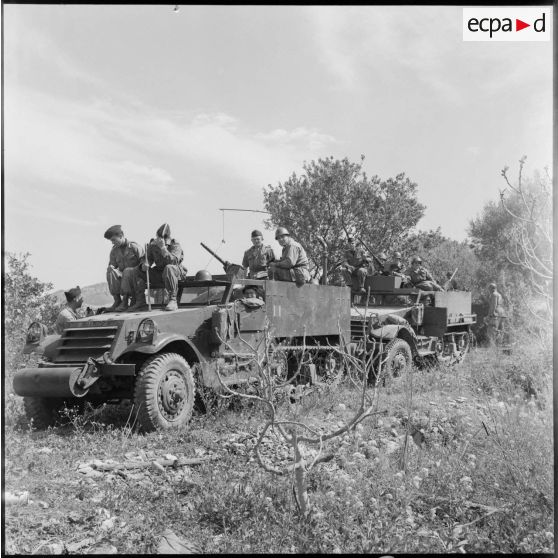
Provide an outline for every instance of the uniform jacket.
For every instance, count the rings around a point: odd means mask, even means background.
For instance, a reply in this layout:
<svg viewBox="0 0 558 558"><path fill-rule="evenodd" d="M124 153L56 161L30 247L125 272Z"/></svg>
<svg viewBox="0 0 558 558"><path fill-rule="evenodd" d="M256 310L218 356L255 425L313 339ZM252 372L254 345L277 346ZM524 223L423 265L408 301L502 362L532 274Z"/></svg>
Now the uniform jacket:
<svg viewBox="0 0 558 558"><path fill-rule="evenodd" d="M362 267L366 266L363 260L364 256L363 251L358 248L354 247L355 248L347 248L344 253L344 257L347 264L354 268Z"/></svg>
<svg viewBox="0 0 558 558"><path fill-rule="evenodd" d="M55 324L54 328L57 334L61 334L66 324L69 322L77 320L79 316L77 314L73 309L68 306L62 309L57 318Z"/></svg>
<svg viewBox="0 0 558 558"><path fill-rule="evenodd" d="M299 243L294 240L291 240L290 244L284 246L282 252L282 258L275 264L280 268L290 269L295 268L304 268L308 269L308 257L303 247Z"/></svg>
<svg viewBox="0 0 558 558"><path fill-rule="evenodd" d="M423 266L419 266L415 271L412 267L407 274L410 278L412 283L416 284L420 283L424 281L434 281L429 271Z"/></svg>
<svg viewBox="0 0 558 558"><path fill-rule="evenodd" d="M109 259L109 264L123 272L125 268L138 266L141 260L144 256L144 249L138 244L134 242L126 240L123 246L113 246L110 252Z"/></svg>
<svg viewBox="0 0 558 558"><path fill-rule="evenodd" d="M180 265L184 259L183 251L179 243L175 239L171 239L170 244L162 247L157 245L155 239L152 238L147 248L147 253L148 261L151 266L154 262L156 268L162 271L166 265Z"/></svg>
<svg viewBox="0 0 558 558"><path fill-rule="evenodd" d="M250 270L249 277L254 277L257 272L266 270L269 263L275 261L275 256L271 247L267 245L263 245L258 247L254 246L245 251L242 262L242 266Z"/></svg>

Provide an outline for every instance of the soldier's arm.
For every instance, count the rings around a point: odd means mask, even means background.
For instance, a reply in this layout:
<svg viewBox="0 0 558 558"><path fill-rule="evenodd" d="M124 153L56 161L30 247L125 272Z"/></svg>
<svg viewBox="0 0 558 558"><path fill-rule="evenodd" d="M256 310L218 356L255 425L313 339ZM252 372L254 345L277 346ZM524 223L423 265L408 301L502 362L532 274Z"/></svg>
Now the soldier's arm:
<svg viewBox="0 0 558 558"><path fill-rule="evenodd" d="M248 250L244 252L244 254L242 262L242 267L247 268L249 267L249 262L248 255L249 251Z"/></svg>
<svg viewBox="0 0 558 558"><path fill-rule="evenodd" d="M266 259L268 264L276 261L275 255L272 248L269 245L266 250Z"/></svg>
<svg viewBox="0 0 558 558"><path fill-rule="evenodd" d="M282 268L289 269L293 268L298 258L298 251L295 246L289 245L285 254L276 264L277 267Z"/></svg>
<svg viewBox="0 0 558 558"><path fill-rule="evenodd" d="M183 258L183 252L179 243L175 243L170 246L170 250L165 246L161 247L161 255L166 266L167 265L177 265L181 263Z"/></svg>
<svg viewBox="0 0 558 558"><path fill-rule="evenodd" d="M144 247L135 242L131 242L131 247L133 251L136 256L140 261L144 259L145 253Z"/></svg>
<svg viewBox="0 0 558 558"><path fill-rule="evenodd" d="M113 246L111 249L109 256L109 265L114 267L117 268L118 266L118 264L116 258L116 247Z"/></svg>

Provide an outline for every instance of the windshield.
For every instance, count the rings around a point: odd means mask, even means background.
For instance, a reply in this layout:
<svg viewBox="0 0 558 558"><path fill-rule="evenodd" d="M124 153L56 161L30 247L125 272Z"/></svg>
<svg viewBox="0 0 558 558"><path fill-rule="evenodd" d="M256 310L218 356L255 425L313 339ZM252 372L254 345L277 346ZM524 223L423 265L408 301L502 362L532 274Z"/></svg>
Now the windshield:
<svg viewBox="0 0 558 558"><path fill-rule="evenodd" d="M193 287L186 287L183 289L181 298L179 302L183 304L217 304L222 302L226 290L226 286L199 286Z"/></svg>

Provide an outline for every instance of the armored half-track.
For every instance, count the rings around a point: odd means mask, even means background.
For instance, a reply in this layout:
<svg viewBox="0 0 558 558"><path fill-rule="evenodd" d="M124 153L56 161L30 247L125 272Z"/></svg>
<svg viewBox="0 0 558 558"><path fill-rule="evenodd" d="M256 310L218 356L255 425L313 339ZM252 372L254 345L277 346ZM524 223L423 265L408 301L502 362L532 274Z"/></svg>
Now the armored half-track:
<svg viewBox="0 0 558 558"><path fill-rule="evenodd" d="M180 284L178 310L168 312L156 304L150 312L108 313L69 322L61 335L45 337L42 328L31 325L25 350L39 359L35 365L16 372L13 383L15 392L24 398L26 414L39 428L54 424L65 406L81 407L86 400L93 404L129 399L133 401L138 423L145 431L185 427L191 416L197 390L221 391L224 387L248 383L257 376L255 353L268 352L271 345L284 355L283 361L287 378L300 368L300 355L309 352L315 357L309 371L311 381L336 366L336 356L341 350L354 353L373 352L378 364L394 375L429 358L460 360L468 348L470 327L475 318L470 312L470 293L433 293L434 305L423 305L424 291L368 282L369 296L354 299L348 287L307 284L300 287L293 283L267 280L239 279L224 275L203 282L189 276ZM243 297L242 288L248 285L256 287L261 297L258 303Z"/></svg>

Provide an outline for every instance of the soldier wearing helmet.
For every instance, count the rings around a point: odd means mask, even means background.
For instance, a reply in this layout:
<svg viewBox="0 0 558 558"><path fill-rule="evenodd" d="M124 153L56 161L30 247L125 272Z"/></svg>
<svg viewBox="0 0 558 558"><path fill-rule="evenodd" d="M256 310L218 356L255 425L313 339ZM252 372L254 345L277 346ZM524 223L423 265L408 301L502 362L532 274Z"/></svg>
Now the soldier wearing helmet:
<svg viewBox="0 0 558 558"><path fill-rule="evenodd" d="M430 273L426 268L422 266L422 260L418 255L412 258L411 268L407 273L410 279L412 286L421 290L434 291L443 291L443 288L435 281Z"/></svg>
<svg viewBox="0 0 558 558"><path fill-rule="evenodd" d="M308 265L309 264L307 255L304 249L298 242L291 238L289 231L284 227L279 227L276 231L275 238L283 248L280 260L269 263L269 270L270 278L275 280L296 282L299 287L310 280L310 275Z"/></svg>
<svg viewBox="0 0 558 558"><path fill-rule="evenodd" d="M268 274L267 272L269 264L275 261L275 255L272 249L269 245L264 245L263 240L263 234L258 230L254 230L251 234L252 247L245 251L244 256L242 261L242 265L245 269L248 268L247 277L250 278L262 279L267 278Z"/></svg>
<svg viewBox="0 0 558 558"><path fill-rule="evenodd" d="M403 271L402 257L400 252L395 251L390 262L386 263L384 267L384 275L400 277L402 278L402 286L411 286L411 280Z"/></svg>
<svg viewBox="0 0 558 558"><path fill-rule="evenodd" d="M143 247L134 242L127 240L120 225L115 225L108 228L104 233L104 237L111 242L113 246L109 255L109 264L107 268L106 276L110 294L113 296L114 301L113 305L106 309L105 312L120 311L125 310L128 306L128 300L122 301L122 291L121 286L123 274L127 268L133 268L137 267L144 256L144 251Z"/></svg>
<svg viewBox="0 0 558 558"><path fill-rule="evenodd" d="M361 294L366 294L366 291L364 287L366 278L368 274L369 259L362 250L355 246L353 238L348 235L344 256L343 264L347 272L346 283L351 285L351 290L356 293Z"/></svg>
<svg viewBox="0 0 558 558"><path fill-rule="evenodd" d="M140 311L146 309L147 304L144 291L147 287L147 271L149 267L150 286L157 287L164 286L168 296L168 302L163 310L176 310L178 306L177 301L178 283L186 278L187 270L182 264L184 255L180 244L172 238L169 225L165 223L157 230L156 237L150 240L147 249L147 265L144 261L130 273L125 273L123 277L123 292L131 293L137 302L127 310L130 311Z"/></svg>

